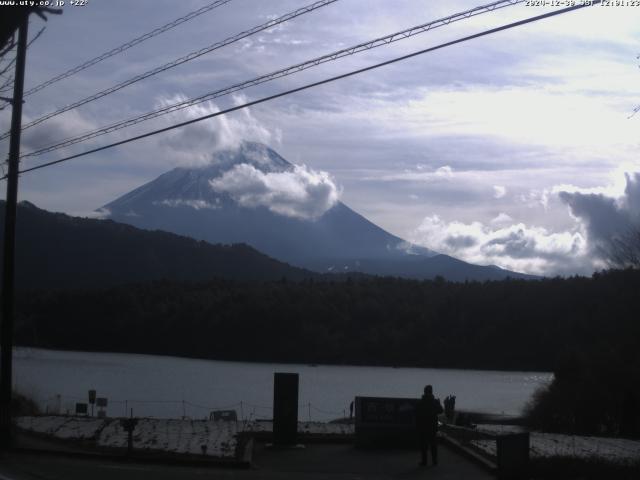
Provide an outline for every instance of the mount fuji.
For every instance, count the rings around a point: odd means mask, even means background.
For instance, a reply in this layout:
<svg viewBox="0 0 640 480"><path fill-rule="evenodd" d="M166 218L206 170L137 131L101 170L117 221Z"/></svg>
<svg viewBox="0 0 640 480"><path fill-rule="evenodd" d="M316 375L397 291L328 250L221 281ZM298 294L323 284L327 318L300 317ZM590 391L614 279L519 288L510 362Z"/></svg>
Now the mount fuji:
<svg viewBox="0 0 640 480"><path fill-rule="evenodd" d="M311 175L308 170L293 165L267 146L257 143L244 142L238 149L215 153L207 166L192 168L175 168L104 206L101 210L107 218L145 229L167 231L209 242L226 244L245 243L278 260L320 272L340 272L351 271L414 278L432 278L438 275L450 280L478 280L501 279L506 277L533 278L491 266L477 266L410 244L377 226L323 190L328 185L318 184L298 211L263 184L267 177L278 188L292 190L293 203L300 196L293 175ZM239 196L237 189L238 184L250 190Z"/></svg>

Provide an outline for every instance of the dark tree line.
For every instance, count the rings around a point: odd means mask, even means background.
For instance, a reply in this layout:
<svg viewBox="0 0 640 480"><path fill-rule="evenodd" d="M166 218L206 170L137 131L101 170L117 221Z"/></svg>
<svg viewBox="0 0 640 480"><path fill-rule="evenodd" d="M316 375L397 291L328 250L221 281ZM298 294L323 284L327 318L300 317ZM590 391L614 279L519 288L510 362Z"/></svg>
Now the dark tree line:
<svg viewBox="0 0 640 480"><path fill-rule="evenodd" d="M16 339L19 344L45 347L167 354L220 359L431 366L444 367L550 370L559 367L566 358L582 358L586 349L604 352L634 349L640 333L637 296L640 283L640 272L628 270L575 278L532 281L511 280L496 282L450 283L442 280L416 281L391 278L364 278L339 282L313 280L254 283L220 280L203 283L156 282L97 290L45 291L25 292L19 297Z"/></svg>

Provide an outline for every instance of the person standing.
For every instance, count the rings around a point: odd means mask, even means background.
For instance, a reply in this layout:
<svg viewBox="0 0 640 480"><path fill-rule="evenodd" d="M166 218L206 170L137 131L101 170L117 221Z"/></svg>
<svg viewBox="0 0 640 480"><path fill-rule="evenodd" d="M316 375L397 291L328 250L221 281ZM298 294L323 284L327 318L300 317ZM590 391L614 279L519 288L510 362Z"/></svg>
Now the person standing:
<svg viewBox="0 0 640 480"><path fill-rule="evenodd" d="M420 445L421 455L421 460L420 465L427 466L427 451L430 450L433 464L437 466L438 462L437 440L436 436L438 428L438 421L437 416L443 412L440 400L435 398L433 394L433 389L431 385L424 386L424 392L417 406L416 415L417 428Z"/></svg>

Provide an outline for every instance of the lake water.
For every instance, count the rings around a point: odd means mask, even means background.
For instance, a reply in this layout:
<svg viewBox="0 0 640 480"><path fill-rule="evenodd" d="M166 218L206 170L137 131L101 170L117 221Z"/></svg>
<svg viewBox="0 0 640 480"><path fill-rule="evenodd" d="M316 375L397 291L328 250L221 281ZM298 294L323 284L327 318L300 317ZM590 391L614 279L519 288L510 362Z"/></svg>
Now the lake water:
<svg viewBox="0 0 640 480"><path fill-rule="evenodd" d="M357 395L370 396L419 397L425 384L433 384L435 396L442 399L451 394L458 396L455 408L495 414L518 415L535 390L551 381L553 374L542 372L515 372L439 369L251 363L202 360L147 355L58 351L16 347L14 354L14 388L34 398L44 410L74 411L76 402L87 402L88 389L97 389L97 395L108 399L108 416L120 416L132 410L136 416L205 418L211 410L234 408L242 418L270 418L273 398L273 372L294 372L300 374L299 415L300 420L328 420L348 415L350 402Z"/></svg>

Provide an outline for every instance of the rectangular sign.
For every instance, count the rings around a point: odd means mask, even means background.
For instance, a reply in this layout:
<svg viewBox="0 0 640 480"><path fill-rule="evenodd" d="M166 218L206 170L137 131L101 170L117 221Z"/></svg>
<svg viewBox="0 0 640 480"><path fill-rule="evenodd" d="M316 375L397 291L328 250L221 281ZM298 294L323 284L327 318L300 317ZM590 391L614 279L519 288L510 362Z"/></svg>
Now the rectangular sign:
<svg viewBox="0 0 640 480"><path fill-rule="evenodd" d="M420 400L416 398L366 397L355 397L355 426L356 444L360 446L389 445L399 446L404 445L417 446L416 408Z"/></svg>
<svg viewBox="0 0 640 480"><path fill-rule="evenodd" d="M219 410L217 411L213 411L210 416L214 421L237 421L237 414L235 410Z"/></svg>
<svg viewBox="0 0 640 480"><path fill-rule="evenodd" d="M362 424L409 425L414 427L416 420L416 409L419 399L397 398L371 397L356 397L356 424Z"/></svg>

